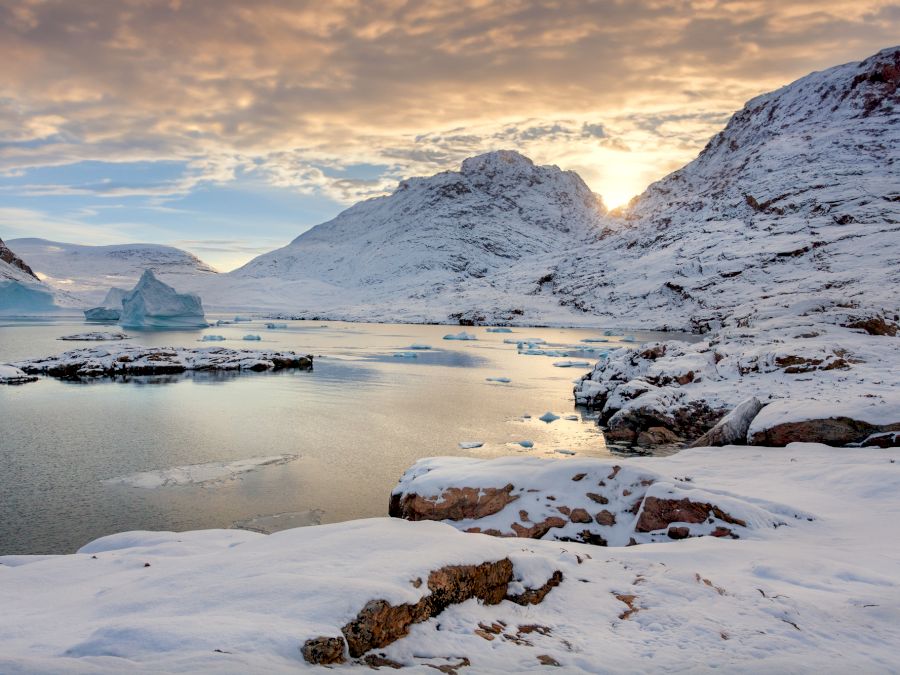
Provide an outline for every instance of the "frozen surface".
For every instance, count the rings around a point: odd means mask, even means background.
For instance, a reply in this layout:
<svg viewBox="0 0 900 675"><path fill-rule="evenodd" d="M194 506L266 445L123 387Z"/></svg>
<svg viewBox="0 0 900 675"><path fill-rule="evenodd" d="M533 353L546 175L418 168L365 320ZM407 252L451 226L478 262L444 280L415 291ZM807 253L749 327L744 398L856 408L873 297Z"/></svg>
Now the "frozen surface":
<svg viewBox="0 0 900 675"><path fill-rule="evenodd" d="M148 489L188 485L208 486L216 485L237 479L243 474L265 467L285 464L297 460L299 455L276 455L264 457L255 457L228 462L214 462L149 471L108 479L105 483Z"/></svg>

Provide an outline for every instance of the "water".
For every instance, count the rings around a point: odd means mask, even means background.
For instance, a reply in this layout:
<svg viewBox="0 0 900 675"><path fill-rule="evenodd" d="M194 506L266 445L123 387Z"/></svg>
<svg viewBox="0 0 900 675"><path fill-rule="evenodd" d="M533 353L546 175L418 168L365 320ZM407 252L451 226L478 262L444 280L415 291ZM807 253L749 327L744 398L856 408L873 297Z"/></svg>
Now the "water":
<svg viewBox="0 0 900 675"><path fill-rule="evenodd" d="M463 330L447 326L288 322L287 329L267 330L261 320L194 331L134 333L136 344L199 346L202 334L225 335L227 347L289 349L316 355L314 371L137 378L127 383L102 380L82 384L43 378L38 383L0 387L0 553L69 553L96 537L125 530L174 530L242 526L261 530L386 515L390 491L404 470L420 457L439 455L499 456L506 454L564 457L557 449L576 451L576 457L609 455L595 421L573 407L572 382L587 369L553 367L557 360L593 360L590 354L573 352L570 357L524 356L504 339L536 337L558 345L579 345L582 338L602 336L603 331L578 329L515 329L513 334L489 333L483 328L466 328L478 341L445 341L441 336ZM282 454L298 454L298 460L260 468L226 481L147 489L103 482L138 472ZM103 343L59 342L60 336L92 329L75 320L33 321L0 320L0 363ZM413 344L428 344L432 350L416 350L416 358L397 358ZM536 419L548 410L564 417L548 425ZM460 449L459 442L482 441L482 448ZM637 340L659 339L661 334L636 332ZM261 343L240 340L247 333L261 334ZM487 377L509 377L511 383L486 382ZM535 444L530 450L514 443L529 439Z"/></svg>

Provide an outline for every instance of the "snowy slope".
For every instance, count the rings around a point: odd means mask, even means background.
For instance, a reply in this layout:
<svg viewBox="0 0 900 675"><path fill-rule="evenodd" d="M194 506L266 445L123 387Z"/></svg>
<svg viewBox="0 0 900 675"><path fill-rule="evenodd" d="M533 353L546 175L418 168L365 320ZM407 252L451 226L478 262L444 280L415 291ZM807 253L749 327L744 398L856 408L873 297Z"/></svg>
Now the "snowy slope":
<svg viewBox="0 0 900 675"><path fill-rule="evenodd" d="M150 244L135 244L100 246L88 246L57 242L34 238L23 238L9 241L10 246L26 259L39 277L52 286L82 298L87 305L96 305L101 301L110 287L117 286L132 288L146 268L154 271L162 279L180 288L186 277L216 275L214 269L190 253L173 247Z"/></svg>
<svg viewBox="0 0 900 675"><path fill-rule="evenodd" d="M601 242L567 258L559 267L555 292L593 313L612 315L635 325L706 328L741 305L777 295L794 299L828 296L897 311L900 273L900 47L894 47L862 61L811 74L779 90L750 100L692 163L651 186L611 226Z"/></svg>
<svg viewBox="0 0 900 675"><path fill-rule="evenodd" d="M53 291L36 276L28 264L0 239L0 312L12 314L53 312L57 310ZM63 301L71 299L61 293Z"/></svg>
<svg viewBox="0 0 900 675"><path fill-rule="evenodd" d="M431 177L403 180L393 194L363 202L298 237L286 247L261 256L226 276L232 299L263 286L284 309L338 314L354 318L396 318L407 312L407 318L447 319L450 312L482 309L494 302L512 309L520 299L507 297L506 289L493 289L491 280L497 273L523 264L533 268L537 261L595 240L605 210L601 201L576 174L550 166L538 166L516 152L498 151L465 160L459 172L446 171ZM224 299L212 288L201 294L214 304Z"/></svg>

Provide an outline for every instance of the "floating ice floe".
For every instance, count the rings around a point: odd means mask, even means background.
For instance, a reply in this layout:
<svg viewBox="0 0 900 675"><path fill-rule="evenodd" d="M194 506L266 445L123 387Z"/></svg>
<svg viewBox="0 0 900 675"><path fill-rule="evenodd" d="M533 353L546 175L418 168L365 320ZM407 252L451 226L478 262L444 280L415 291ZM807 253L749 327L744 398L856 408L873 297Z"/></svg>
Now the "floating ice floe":
<svg viewBox="0 0 900 675"><path fill-rule="evenodd" d="M128 328L178 329L207 327L201 300L196 294L180 294L172 287L158 280L150 270L145 270L134 289L122 299L122 311L119 324Z"/></svg>
<svg viewBox="0 0 900 675"><path fill-rule="evenodd" d="M234 322L233 321L220 319L215 322L216 327L217 326L230 325Z"/></svg>
<svg viewBox="0 0 900 675"><path fill-rule="evenodd" d="M510 328L500 327L493 328L489 327L490 328L486 328L486 332L493 333L511 333L513 332Z"/></svg>
<svg viewBox="0 0 900 675"><path fill-rule="evenodd" d="M562 350L555 350L535 349L530 348L526 349L520 349L519 354L524 355L544 356L559 357L566 357L570 355L570 352Z"/></svg>
<svg viewBox="0 0 900 675"><path fill-rule="evenodd" d="M490 382L505 383L510 383L511 379L507 377L486 377L486 381Z"/></svg>
<svg viewBox="0 0 900 675"><path fill-rule="evenodd" d="M433 348L429 345L425 344L413 343L415 344L410 345L408 349L415 350L429 350Z"/></svg>
<svg viewBox="0 0 900 675"><path fill-rule="evenodd" d="M286 329L288 324L284 323L273 323L269 322L271 323L266 323L265 326L268 329Z"/></svg>
<svg viewBox="0 0 900 675"><path fill-rule="evenodd" d="M550 423L560 418L559 416L549 411L547 411L537 419L546 423Z"/></svg>
<svg viewBox="0 0 900 675"><path fill-rule="evenodd" d="M281 454L272 456L248 458L229 462L211 462L136 473L104 480L106 484L124 485L137 488L150 489L188 485L194 485L203 487L235 480L239 475L268 466L282 465L297 460L300 455L292 454Z"/></svg>
<svg viewBox="0 0 900 675"><path fill-rule="evenodd" d="M633 336L624 336L621 341L624 342L630 342L628 343L636 342L636 338Z"/></svg>
<svg viewBox="0 0 900 675"><path fill-rule="evenodd" d="M606 338L585 338L581 340L581 342L586 343L607 343L610 341Z"/></svg>
<svg viewBox="0 0 900 675"><path fill-rule="evenodd" d="M392 355L396 358L416 359L419 356L414 352L397 352Z"/></svg>
<svg viewBox="0 0 900 675"><path fill-rule="evenodd" d="M577 453L576 452L568 449L562 448L558 448L553 451L556 453L566 455L574 455Z"/></svg>
<svg viewBox="0 0 900 675"><path fill-rule="evenodd" d="M246 334L248 335L244 335L242 339L246 341L260 341L262 337L256 334Z"/></svg>
<svg viewBox="0 0 900 675"><path fill-rule="evenodd" d="M478 441L466 441L462 442L459 442L458 445L461 449L473 449L482 447L485 443Z"/></svg>
<svg viewBox="0 0 900 675"><path fill-rule="evenodd" d="M456 334L448 334L443 336L443 340L460 340L464 341L471 340L477 340L477 337L473 334L468 333L464 331Z"/></svg>
<svg viewBox="0 0 900 675"><path fill-rule="evenodd" d="M57 340L70 341L115 341L129 339L131 336L121 332L89 332L87 333L80 333L61 337Z"/></svg>
<svg viewBox="0 0 900 675"><path fill-rule="evenodd" d="M502 340L506 344L529 345L546 344L546 340L539 338L521 338L515 339L510 338Z"/></svg>
<svg viewBox="0 0 900 675"><path fill-rule="evenodd" d="M613 330L605 330L604 332L604 336L617 336L621 334L620 332Z"/></svg>
<svg viewBox="0 0 900 675"><path fill-rule="evenodd" d="M563 417L563 419L570 421L577 421L580 419L577 415L571 414Z"/></svg>
<svg viewBox="0 0 900 675"><path fill-rule="evenodd" d="M519 445L524 448L531 448L534 446L534 442L530 440L522 440L515 442Z"/></svg>
<svg viewBox="0 0 900 675"><path fill-rule="evenodd" d="M212 342L223 341L227 338L221 335L203 335L200 341L207 342Z"/></svg>
<svg viewBox="0 0 900 675"><path fill-rule="evenodd" d="M556 367L563 368L575 367L584 368L590 367L590 362L586 361L571 360L562 361L555 362L552 364Z"/></svg>

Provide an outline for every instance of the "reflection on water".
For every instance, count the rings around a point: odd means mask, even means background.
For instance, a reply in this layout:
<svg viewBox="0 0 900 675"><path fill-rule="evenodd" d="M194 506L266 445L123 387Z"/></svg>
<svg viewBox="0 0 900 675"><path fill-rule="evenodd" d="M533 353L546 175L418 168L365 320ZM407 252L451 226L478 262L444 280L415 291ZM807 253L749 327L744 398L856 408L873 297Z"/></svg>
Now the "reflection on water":
<svg viewBox="0 0 900 675"><path fill-rule="evenodd" d="M523 354L502 340L524 336L545 339L542 349L566 351L577 359L597 357L580 340L602 337L603 331L552 329L514 329L512 334L493 334L482 328L466 328L478 341L443 341L447 326L287 322L288 328L267 330L262 320L193 331L134 333L134 343L156 346L196 346L204 333L222 334L227 347L285 349L316 355L314 370L265 373L206 372L93 380L88 384L43 378L35 384L0 388L0 553L66 553L94 538L117 531L136 529L177 530L240 525L261 531L386 514L389 494L402 472L419 457L450 454L483 457L518 454L560 458L609 454L593 418L573 409L572 383L585 369L553 367L559 357ZM145 489L107 482L116 477L217 462L228 463L248 458L297 454L299 459L286 464L265 466L218 483ZM84 329L80 321L0 321L0 363L90 345L58 342L57 337ZM394 357L414 345L429 345L411 357ZM548 410L561 417L548 424L537 419ZM261 342L248 343L240 339L249 332L261 334ZM462 449L459 442L481 442L481 448ZM659 334L635 333L638 340L659 338ZM615 348L618 337L610 337L602 349Z"/></svg>

